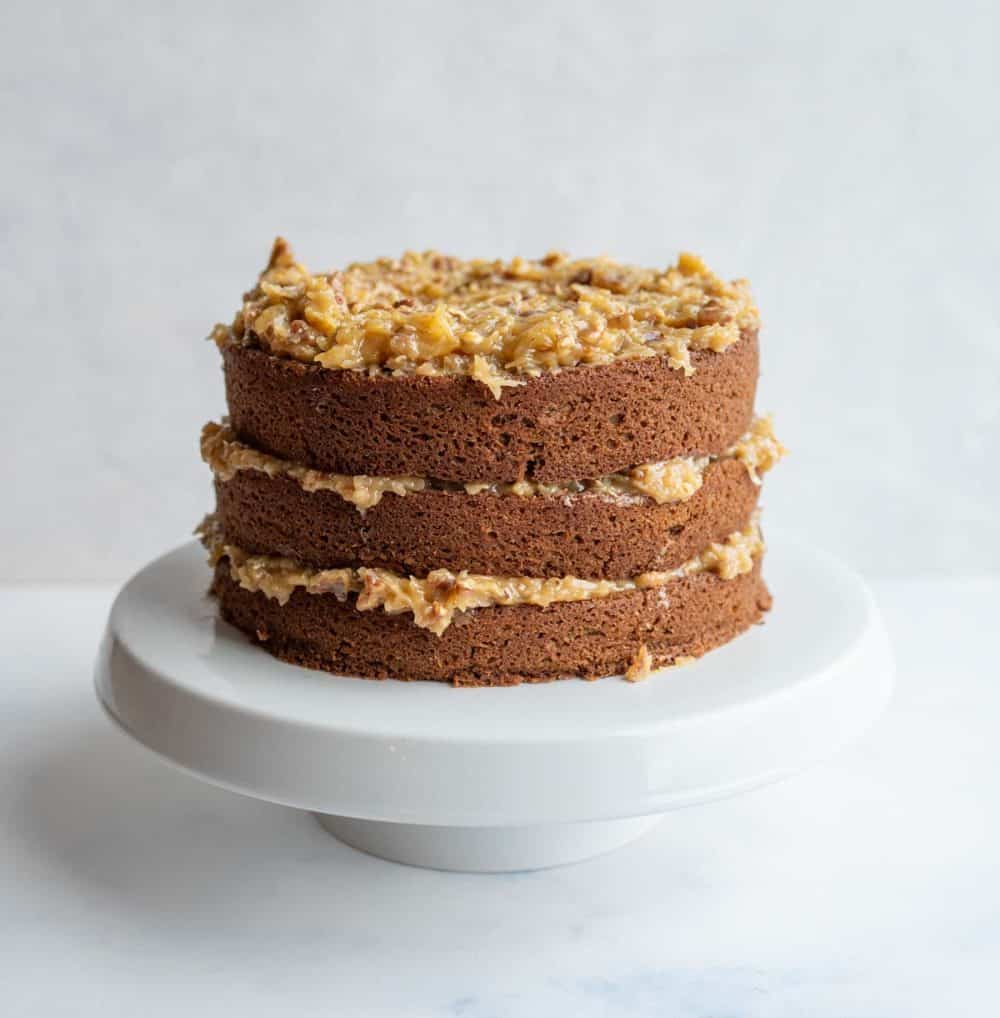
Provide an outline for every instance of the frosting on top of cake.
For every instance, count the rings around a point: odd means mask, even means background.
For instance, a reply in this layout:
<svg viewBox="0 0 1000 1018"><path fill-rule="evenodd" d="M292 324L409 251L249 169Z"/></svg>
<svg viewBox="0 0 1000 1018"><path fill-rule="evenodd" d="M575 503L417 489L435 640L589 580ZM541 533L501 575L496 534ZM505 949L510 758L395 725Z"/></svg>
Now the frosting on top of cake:
<svg viewBox="0 0 1000 1018"><path fill-rule="evenodd" d="M427 375L467 375L484 383L498 399L504 386L524 384L525 378L571 366L606 364L616 360L663 356L676 369L692 374L691 350L723 351L739 340L742 330L758 327L758 313L745 281L724 282L695 255L683 254L667 269L644 269L601 258L575 260L556 252L537 260L464 260L430 251L350 265L344 269L315 275L295 259L286 241L277 238L267 266L230 325L217 325L211 334L218 344L258 345L273 354L333 369Z"/></svg>

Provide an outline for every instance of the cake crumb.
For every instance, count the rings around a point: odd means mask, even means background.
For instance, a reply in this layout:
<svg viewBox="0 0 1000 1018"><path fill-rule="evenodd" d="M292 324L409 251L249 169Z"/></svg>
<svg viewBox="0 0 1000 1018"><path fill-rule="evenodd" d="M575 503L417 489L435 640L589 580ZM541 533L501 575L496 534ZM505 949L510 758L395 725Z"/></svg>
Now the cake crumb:
<svg viewBox="0 0 1000 1018"><path fill-rule="evenodd" d="M637 682L645 680L651 674L652 668L652 657L646 645L641 644L632 661L624 674L624 678L630 682Z"/></svg>
<svg viewBox="0 0 1000 1018"><path fill-rule="evenodd" d="M697 659L693 656L682 655L675 658L669 667L679 668L693 663Z"/></svg>

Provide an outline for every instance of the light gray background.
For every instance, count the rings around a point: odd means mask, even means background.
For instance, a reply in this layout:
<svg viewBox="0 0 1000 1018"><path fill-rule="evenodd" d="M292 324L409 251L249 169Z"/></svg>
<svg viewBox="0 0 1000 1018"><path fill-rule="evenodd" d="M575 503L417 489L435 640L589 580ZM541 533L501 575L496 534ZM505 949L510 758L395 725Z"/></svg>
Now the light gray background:
<svg viewBox="0 0 1000 1018"><path fill-rule="evenodd" d="M761 406L777 411L780 432L794 453L766 489L767 520L804 528L869 573L966 572L1000 568L1000 314L997 8L989 3L742 4L574 3L4 4L0 48L4 153L0 165L2 383L4 579L119 578L186 534L210 502L208 476L196 452L199 425L223 409L217 353L203 338L215 320L228 319L280 230L315 268L430 245L464 255L539 254L552 247L665 265L683 248L700 252L724 274L750 276L765 319Z"/></svg>

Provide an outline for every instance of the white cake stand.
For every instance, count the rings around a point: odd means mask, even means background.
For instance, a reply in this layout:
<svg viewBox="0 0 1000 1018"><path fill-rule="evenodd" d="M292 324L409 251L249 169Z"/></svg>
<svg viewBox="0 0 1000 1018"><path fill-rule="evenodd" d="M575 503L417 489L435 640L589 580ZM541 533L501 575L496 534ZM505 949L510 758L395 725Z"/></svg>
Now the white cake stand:
<svg viewBox="0 0 1000 1018"><path fill-rule="evenodd" d="M669 810L729 795L783 777L829 755L866 728L885 706L892 684L892 657L872 596L858 576L806 545L772 533L766 571L777 605L766 623L691 665L656 673L640 685L613 679L478 689L332 676L277 662L219 619L213 601L204 596L209 577L202 550L193 541L154 561L129 581L114 602L96 669L97 694L110 716L139 742L195 776L241 793L315 812L326 830L358 849L399 862L442 869L492 871L539 868L579 860L624 844L651 828Z"/></svg>

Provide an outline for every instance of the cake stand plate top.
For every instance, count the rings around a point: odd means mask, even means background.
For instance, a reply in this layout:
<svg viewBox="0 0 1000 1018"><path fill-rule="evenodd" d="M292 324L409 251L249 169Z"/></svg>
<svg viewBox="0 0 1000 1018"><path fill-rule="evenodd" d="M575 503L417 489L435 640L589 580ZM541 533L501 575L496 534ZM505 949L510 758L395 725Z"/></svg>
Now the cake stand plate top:
<svg viewBox="0 0 1000 1018"><path fill-rule="evenodd" d="M199 777L252 796L341 817L428 825L499 826L563 823L645 816L739 791L788 774L828 755L866 727L881 710L891 690L892 660L875 603L863 581L835 560L795 539L772 531L765 571L776 601L767 622L688 666L660 671L637 685L615 678L492 688L454 688L445 684L366 680L311 671L277 661L218 618L214 602L204 594L210 577L201 546L189 542L149 564L127 583L113 605L97 665L97 694L113 719L144 745Z"/></svg>

